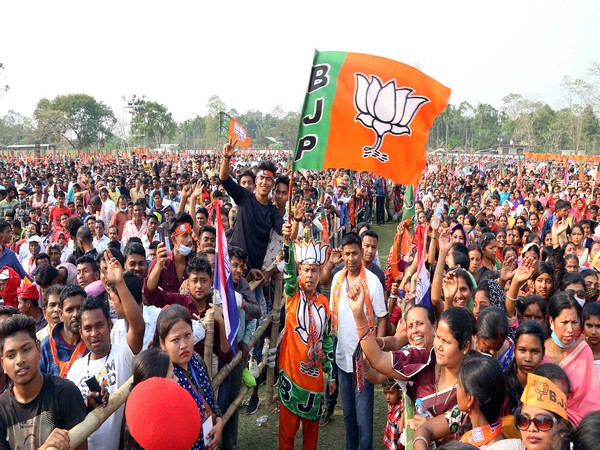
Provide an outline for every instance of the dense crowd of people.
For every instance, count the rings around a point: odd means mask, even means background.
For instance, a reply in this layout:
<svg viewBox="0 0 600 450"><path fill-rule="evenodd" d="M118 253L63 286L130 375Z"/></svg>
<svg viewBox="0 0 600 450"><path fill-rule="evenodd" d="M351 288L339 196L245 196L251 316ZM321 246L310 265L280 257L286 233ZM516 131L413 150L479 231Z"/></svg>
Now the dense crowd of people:
<svg viewBox="0 0 600 450"><path fill-rule="evenodd" d="M600 415L600 192L590 163L577 173L563 164L508 161L504 158L459 155L449 163L431 155L418 186L411 190L376 175L339 169L291 172L286 152L263 154L239 152L230 140L221 151L173 160L139 155L108 161L81 161L66 157L0 165L0 355L0 448L71 448L68 431L95 408L104 408L111 396L133 376L133 387L153 377L170 378L193 398L203 424L191 449L247 448L238 435L239 408L224 424L223 417L244 385L253 388L244 411L253 415L261 407L258 386L265 381L259 362L278 365L279 449L292 449L301 425L303 449L317 449L319 431L324 433L341 397L346 449L412 448L567 449L591 449L597 446ZM218 224L225 232L240 325L233 344L227 340L228 317L213 286ZM127 423L122 406L77 449L143 449L137 424ZM253 333L269 314L281 314L284 333L276 358L263 337L251 348ZM381 384L388 409L385 430L373 429L375 385ZM390 221L397 224L392 248L379 249L378 226ZM209 378L239 354L243 357L215 391ZM213 357L205 357L206 314L214 309ZM276 273L283 273L283 298L281 311L274 300Z"/></svg>

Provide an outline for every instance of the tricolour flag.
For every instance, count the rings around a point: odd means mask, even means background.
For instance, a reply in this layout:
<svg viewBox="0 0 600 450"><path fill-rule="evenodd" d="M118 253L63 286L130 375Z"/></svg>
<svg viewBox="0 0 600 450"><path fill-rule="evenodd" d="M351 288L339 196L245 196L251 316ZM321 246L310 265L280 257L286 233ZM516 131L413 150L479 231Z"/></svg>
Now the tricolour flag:
<svg viewBox="0 0 600 450"><path fill-rule="evenodd" d="M485 173L484 166L482 159L480 158L477 165L480 173L480 177L483 179L485 177Z"/></svg>
<svg viewBox="0 0 600 450"><path fill-rule="evenodd" d="M568 158L565 162L564 177L564 181L563 179L564 184L564 188L566 188L568 186L569 182L569 163Z"/></svg>
<svg viewBox="0 0 600 450"><path fill-rule="evenodd" d="M221 220L216 220L216 238L215 261L215 270L213 284L214 290L218 291L222 304L223 314L227 338L230 347L235 355L236 350L237 336L240 324L240 318L235 295L235 291L230 266L230 262L225 234ZM215 203L216 218L220 218L220 202L217 200Z"/></svg>
<svg viewBox="0 0 600 450"><path fill-rule="evenodd" d="M415 68L393 60L364 54L340 52L315 52L309 84L302 111L292 169L297 170L301 168L314 169L343 168L376 173L400 184L415 184L419 179L426 163L426 144L428 133L436 116L446 107L450 93L449 89Z"/></svg>
<svg viewBox="0 0 600 450"><path fill-rule="evenodd" d="M432 308L430 283L429 278L429 273L424 263L428 253L427 248L427 227L421 225L417 225L414 235L414 241L417 248L417 269L418 277L416 285L416 289L415 304L421 304L431 309Z"/></svg>
<svg viewBox="0 0 600 450"><path fill-rule="evenodd" d="M224 112L220 112L219 135L222 137L237 139L237 145L247 149L250 147L252 140L248 135L244 127L234 118Z"/></svg>

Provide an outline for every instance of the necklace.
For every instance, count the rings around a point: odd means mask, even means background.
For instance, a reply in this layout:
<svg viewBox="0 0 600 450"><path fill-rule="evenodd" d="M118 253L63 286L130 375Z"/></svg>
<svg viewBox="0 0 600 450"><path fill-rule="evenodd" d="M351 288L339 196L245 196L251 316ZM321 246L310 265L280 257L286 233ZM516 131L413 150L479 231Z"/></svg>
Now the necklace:
<svg viewBox="0 0 600 450"><path fill-rule="evenodd" d="M91 353L88 353L87 357L86 374L86 379L89 379L90 377L89 369L90 359ZM101 367L105 367L112 351L112 345L109 349L109 351L105 358L103 363Z"/></svg>
<svg viewBox="0 0 600 450"><path fill-rule="evenodd" d="M435 386L435 392L432 409L434 413L434 417L438 415L436 408L439 389L438 385L441 375L443 368L440 367L438 372L438 366L436 365L434 370L436 371ZM443 404L445 406L449 400L453 393L457 385L458 384L454 384L451 388Z"/></svg>

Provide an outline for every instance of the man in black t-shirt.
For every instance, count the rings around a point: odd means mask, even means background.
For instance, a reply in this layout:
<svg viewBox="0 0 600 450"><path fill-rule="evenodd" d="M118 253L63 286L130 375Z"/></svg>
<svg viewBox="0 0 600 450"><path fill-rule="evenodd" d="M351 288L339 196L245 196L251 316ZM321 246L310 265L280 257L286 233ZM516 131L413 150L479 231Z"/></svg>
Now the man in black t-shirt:
<svg viewBox="0 0 600 450"><path fill-rule="evenodd" d="M258 165L256 177L256 187L254 193L236 183L230 176L230 160L236 153L235 145L237 141L230 140L224 146L224 157L221 167L219 177L227 192L235 202L238 207L237 217L233 229L233 234L229 244L237 246L245 250L249 256L249 262L250 268L260 270L266 253L272 227L280 236L282 231L283 218L269 198L275 182L276 172L275 164L270 161L263 161Z"/></svg>
<svg viewBox="0 0 600 450"><path fill-rule="evenodd" d="M13 382L12 389L5 391L0 397L0 449L43 449L54 447L60 450L67 450L71 448L68 430L82 421L86 415L85 405L77 387L70 381L40 373L39 362L41 355L40 346L36 338L34 320L20 314L0 322L0 348L3 369ZM76 448L78 450L87 449L87 440Z"/></svg>

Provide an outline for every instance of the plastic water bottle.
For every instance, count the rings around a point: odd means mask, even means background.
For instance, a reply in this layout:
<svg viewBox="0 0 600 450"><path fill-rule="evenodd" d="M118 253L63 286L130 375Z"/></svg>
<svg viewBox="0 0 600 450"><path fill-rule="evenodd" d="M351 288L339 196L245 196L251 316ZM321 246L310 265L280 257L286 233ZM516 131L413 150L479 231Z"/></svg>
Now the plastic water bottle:
<svg viewBox="0 0 600 450"><path fill-rule="evenodd" d="M444 199L440 199L440 200L437 205L432 219L431 225L434 230L438 229L440 225L443 212L444 208Z"/></svg>
<svg viewBox="0 0 600 450"><path fill-rule="evenodd" d="M431 418L431 415L426 407L424 406L422 398L418 398L415 402L415 413L419 415L428 419ZM431 450L436 449L436 445L435 442L430 442L428 448Z"/></svg>
<svg viewBox="0 0 600 450"><path fill-rule="evenodd" d="M267 415L262 415L264 416L260 416L256 421L256 425L258 426L262 426L261 425L267 422L269 416Z"/></svg>
<svg viewBox="0 0 600 450"><path fill-rule="evenodd" d="M415 413L419 415L426 418L431 418L431 416L427 408L424 406L422 398L418 398L415 402Z"/></svg>

